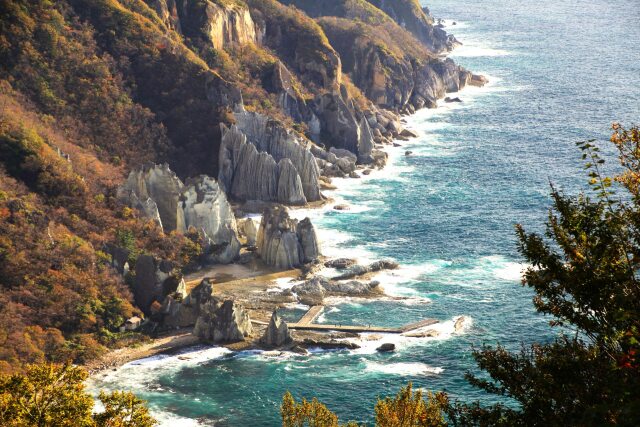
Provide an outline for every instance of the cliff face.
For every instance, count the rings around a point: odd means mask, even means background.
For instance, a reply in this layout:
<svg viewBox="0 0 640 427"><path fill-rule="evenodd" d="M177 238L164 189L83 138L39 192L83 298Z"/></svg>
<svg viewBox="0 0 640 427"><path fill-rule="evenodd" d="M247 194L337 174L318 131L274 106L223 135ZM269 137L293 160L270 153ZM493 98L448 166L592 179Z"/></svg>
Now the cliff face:
<svg viewBox="0 0 640 427"><path fill-rule="evenodd" d="M367 2L363 0L330 0L320 3L307 0L289 0L286 2L295 5L315 17L332 45L340 55L344 73L349 75L357 87L361 89L365 96L379 106L399 111L435 106L438 99L448 92L456 91L464 87L470 77L470 73L433 55L447 48L448 38L416 4L410 0L396 2ZM372 6L373 3L387 11L389 15ZM423 34L417 39L414 34ZM347 144L344 148L354 149Z"/></svg>
<svg viewBox="0 0 640 427"><path fill-rule="evenodd" d="M388 15L402 27L411 33L432 51L438 53L444 51L451 50L455 45L455 39L438 26L434 25L433 18L425 13L421 7L418 0L366 0L371 4L384 12Z"/></svg>
<svg viewBox="0 0 640 427"><path fill-rule="evenodd" d="M237 257L240 249L235 218L225 195L214 179L204 175L188 180L186 185L170 170L168 165L147 164L131 171L127 180L118 190L118 197L124 202L135 208L140 208L134 202L143 200L146 205L157 206L156 210L142 210L142 212L153 219L157 219L156 213L165 232L176 231L184 233L191 227L202 233L209 249L209 259L214 262L229 263Z"/></svg>
<svg viewBox="0 0 640 427"><path fill-rule="evenodd" d="M241 46L250 43L258 43L258 34L254 23L248 9L241 7L220 6L209 2L206 7L206 25L205 30L209 39L216 49L222 49L229 46Z"/></svg>
<svg viewBox="0 0 640 427"><path fill-rule="evenodd" d="M154 9L164 24L169 28L177 31L191 38L198 38L207 43L211 44L217 49L236 47L251 43L259 43L261 38L261 29L256 27L249 10L242 2L208 0L199 2L180 0L146 0L150 7Z"/></svg>
<svg viewBox="0 0 640 427"><path fill-rule="evenodd" d="M31 326L58 325L68 341L110 327L114 318L133 315L130 290L119 274L105 271L100 247L122 248L110 263L123 273L130 255L140 250L154 256L140 264L140 276L147 279L138 300L147 305L142 294L157 294L162 280L156 260L167 260L178 266L194 261L193 242L181 233L193 226L200 232L211 260L229 263L238 253L235 221L226 197L295 204L321 200L320 187L330 188L329 176L358 176L356 162L382 166L386 156L375 148L404 136L398 113L434 105L438 98L467 84L482 85L485 80L433 55L447 49L449 41L413 1L321 0L6 0L0 3L3 27L0 55L0 137L0 191L9 195L0 204L25 221L3 230L11 244L7 251L18 266L5 269L3 279L12 286L8 293L16 296L41 291L32 284L55 281L62 284L45 303L6 305L24 313L16 323L1 325L15 341ZM273 264L287 266L313 259L318 245L305 221L290 227L270 227L261 249ZM81 239L82 257L61 244L46 250L65 263L53 279L51 266L39 252L51 247L51 240ZM124 302L116 316L95 312L81 314L75 307L97 307L95 296L105 305L115 296ZM112 195L119 184L118 199L142 212L144 220L124 209ZM28 351L30 357L55 356L40 343ZM162 227L151 226L145 218L151 218ZM19 342L8 347L27 348ZM58 300L69 304L58 309ZM42 336L31 341L45 343ZM220 177L219 186L211 177Z"/></svg>
<svg viewBox="0 0 640 427"><path fill-rule="evenodd" d="M219 181L230 196L238 200L253 200L272 201L292 205L300 205L310 201L320 200L319 179L320 173L315 159L308 147L291 132L286 130L281 123L256 113L236 112L237 124L227 128L223 126L223 136L220 150Z"/></svg>
<svg viewBox="0 0 640 427"><path fill-rule="evenodd" d="M232 262L238 255L240 246L235 218L225 194L214 179L205 175L202 175L194 179L187 180L186 185L181 194L178 214L184 218L184 222L178 231L185 232L191 227L203 232L206 237L211 252L209 256L210 261L225 263Z"/></svg>

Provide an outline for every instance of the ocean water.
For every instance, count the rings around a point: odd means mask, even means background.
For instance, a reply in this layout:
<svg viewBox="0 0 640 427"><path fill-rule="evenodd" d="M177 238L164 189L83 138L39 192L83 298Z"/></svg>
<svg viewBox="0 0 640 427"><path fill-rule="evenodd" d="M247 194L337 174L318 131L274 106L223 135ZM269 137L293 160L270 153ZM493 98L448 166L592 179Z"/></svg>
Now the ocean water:
<svg viewBox="0 0 640 427"><path fill-rule="evenodd" d="M428 317L440 319L438 338L405 338L393 335L362 343L357 351L314 352L309 356L287 355L276 357L260 352L233 353L221 348L193 348L187 357L163 356L131 363L94 382L93 388L130 389L146 400L163 425L279 426L279 407L283 393L289 389L296 398L317 396L344 420L353 419L371 423L375 398L393 394L410 380L418 388L448 391L454 398L491 403L494 399L469 386L463 377L466 371L478 372L471 355L473 346L500 343L515 350L523 343L552 340L557 331L548 326L549 319L536 314L531 304L532 292L520 285L520 272L524 266L518 253L513 224L522 223L530 231L542 231L549 204L549 181L571 193L586 189L586 175L574 142L591 138L606 140L613 120L629 124L640 119L640 25L640 6L636 0L563 1L469 0L431 0L428 4L433 14L446 19L447 28L465 44L451 56L468 69L487 75L492 83L484 89L468 89L459 94L464 102L418 112L407 121L421 136L391 151L390 167L365 179L342 181L332 196L353 208L343 213L329 209L298 213L311 215L323 241L326 255L359 257L362 261L389 258L401 262L401 269L378 276L388 294L407 297L403 300L333 299L319 322L397 326ZM399 350L390 354L377 354L374 349L383 342L394 342ZM453 324L461 316L465 316L463 329L455 334ZM289 316L301 315L301 308L284 313Z"/></svg>

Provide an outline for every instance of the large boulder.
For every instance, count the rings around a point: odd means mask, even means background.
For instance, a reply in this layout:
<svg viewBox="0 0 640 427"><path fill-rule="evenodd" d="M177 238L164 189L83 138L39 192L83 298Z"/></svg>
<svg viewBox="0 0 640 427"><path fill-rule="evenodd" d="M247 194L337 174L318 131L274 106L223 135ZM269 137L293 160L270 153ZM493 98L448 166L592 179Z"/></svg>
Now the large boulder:
<svg viewBox="0 0 640 427"><path fill-rule="evenodd" d="M291 342L292 339L286 322L279 317L276 311L274 311L268 326L261 340L261 343L266 346L273 347L278 347Z"/></svg>
<svg viewBox="0 0 640 427"><path fill-rule="evenodd" d="M289 217L287 209L282 206L274 206L264 211L258 234L257 243L258 253L266 264L281 269L288 269L298 267L317 258L320 254L319 244L313 227L310 220L306 219L300 222Z"/></svg>
<svg viewBox="0 0 640 427"><path fill-rule="evenodd" d="M301 284L292 287L291 291L295 293L300 303L311 306L318 305L323 305L325 294L325 290L323 286L325 280L319 277L315 277Z"/></svg>
<svg viewBox="0 0 640 427"><path fill-rule="evenodd" d="M245 309L240 305L231 300L221 301L214 298L205 303L200 305L200 312L192 333L204 341L214 343L225 343L243 341L252 334L252 327L250 319Z"/></svg>
<svg viewBox="0 0 640 427"><path fill-rule="evenodd" d="M255 246L257 243L258 226L257 226L255 221L251 218L247 218L238 222L238 227L240 232L245 238L247 246Z"/></svg>

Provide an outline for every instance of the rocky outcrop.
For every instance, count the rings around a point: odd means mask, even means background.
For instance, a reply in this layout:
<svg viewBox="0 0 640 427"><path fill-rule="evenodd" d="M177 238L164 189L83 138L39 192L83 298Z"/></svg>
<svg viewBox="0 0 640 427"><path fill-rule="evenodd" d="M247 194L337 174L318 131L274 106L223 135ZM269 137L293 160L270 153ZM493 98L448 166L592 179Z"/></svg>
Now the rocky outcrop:
<svg viewBox="0 0 640 427"><path fill-rule="evenodd" d="M247 2L257 19L265 29L264 44L273 50L287 66L291 70L301 77L303 83L327 90L337 89L341 79L340 57L326 40L315 22L306 15L293 13L291 9L274 0L248 0Z"/></svg>
<svg viewBox="0 0 640 427"><path fill-rule="evenodd" d="M369 125L368 121L364 115L363 115L360 121L359 128L360 126L360 137L357 154L359 163L366 164L372 163L374 159L372 155L374 150L375 144L374 138Z"/></svg>
<svg viewBox="0 0 640 427"><path fill-rule="evenodd" d="M309 145L289 131L279 122L257 113L236 112L237 124L228 128L222 124L222 142L219 158L219 181L232 197L239 200L255 200L270 201L293 205L300 205L310 201L316 201L321 199L318 179L320 174L315 158L309 149Z"/></svg>
<svg viewBox="0 0 640 427"><path fill-rule="evenodd" d="M258 228L260 224L256 225L256 221L251 218L247 218L238 222L238 227L240 234L245 238L246 246L256 246L257 242Z"/></svg>
<svg viewBox="0 0 640 427"><path fill-rule="evenodd" d="M376 349L377 352L391 352L395 351L395 344L391 343L384 343L377 348Z"/></svg>
<svg viewBox="0 0 640 427"><path fill-rule="evenodd" d="M188 180L186 185L170 170L167 164L157 165L149 163L131 171L127 180L118 190L118 196L120 200L139 210L148 217L156 219L166 232L175 231L185 233L191 226L202 233L206 241L210 262L230 263L238 254L240 246L237 236L236 221L225 194L214 179L205 175Z"/></svg>
<svg viewBox="0 0 640 427"><path fill-rule="evenodd" d="M184 227L184 218L178 208L179 199L184 185L174 172L170 170L168 164L157 165L152 163L147 163L142 166L131 171L126 181L118 190L118 198L133 207L139 209L149 217L155 219L157 214L164 230L168 232Z"/></svg>
<svg viewBox="0 0 640 427"><path fill-rule="evenodd" d="M369 282L351 281L342 282L330 280L323 277L317 276L291 288L291 292L295 293L300 303L311 306L316 305L322 305L325 297L330 296L370 297L380 295L381 291L379 287L380 283L376 281Z"/></svg>
<svg viewBox="0 0 640 427"><path fill-rule="evenodd" d="M352 109L339 92L331 92L317 96L314 102L314 111L319 119L321 132L320 139L326 140L334 147L346 149L357 155L360 141L360 130Z"/></svg>
<svg viewBox="0 0 640 427"><path fill-rule="evenodd" d="M206 43L219 50L252 43L259 45L263 31L255 23L248 8L239 2L207 0L199 2L176 0L145 0L154 9L160 19L167 27L185 35L199 44Z"/></svg>
<svg viewBox="0 0 640 427"><path fill-rule="evenodd" d="M278 104L285 114L292 118L295 122L306 123L309 125L311 133L319 133L319 123L317 118L303 97L294 86L294 77L283 62L277 61L269 72L266 73L263 79L263 85L268 92L277 94Z"/></svg>
<svg viewBox="0 0 640 427"><path fill-rule="evenodd" d="M394 24L388 25L381 29L362 23L357 23L338 18L321 18L319 21L331 43L343 59L343 71L350 75L355 85L378 106L397 111L411 112L417 109L426 107L431 108L436 106L437 100L443 97L446 93L458 91L471 81L472 75L449 59L444 60L434 56L423 46L418 43L402 28ZM385 33L384 39L388 44L384 45L379 42L379 32Z"/></svg>
<svg viewBox="0 0 640 427"><path fill-rule="evenodd" d="M242 341L252 333L252 325L248 314L244 308L240 305L231 300L221 301L213 298L205 303L200 305L200 312L193 331L194 335L198 336L201 340L212 343L226 343Z"/></svg>
<svg viewBox="0 0 640 427"><path fill-rule="evenodd" d="M181 34L180 18L178 14L178 10L176 0L147 0L147 2L152 9L154 9L160 20L169 28Z"/></svg>
<svg viewBox="0 0 640 427"><path fill-rule="evenodd" d="M338 269L343 270L356 264L356 260L347 258L337 258L339 259L335 259L328 261L327 260L324 264L325 267Z"/></svg>
<svg viewBox="0 0 640 427"><path fill-rule="evenodd" d="M453 60L448 58L444 60L432 60L421 67L415 70L415 87L411 97L411 103L416 109L424 107L431 107L435 106L437 100L444 97L446 93L457 92L466 86L468 82L472 79L472 74L463 68L455 64Z"/></svg>
<svg viewBox="0 0 640 427"><path fill-rule="evenodd" d="M164 325L168 327L187 327L195 325L201 311L201 307L213 299L213 286L209 280L205 279L187 295L170 295L165 298L161 310Z"/></svg>
<svg viewBox="0 0 640 427"><path fill-rule="evenodd" d="M188 181L181 195L180 207L184 221L184 226L179 231L185 232L189 227L193 227L203 232L209 247L209 256L213 262L228 263L234 260L239 253L240 245L237 235L236 220L224 193L214 179L205 175L202 175L194 179Z"/></svg>
<svg viewBox="0 0 640 427"><path fill-rule="evenodd" d="M268 347L279 347L285 344L292 342L292 338L287 325L286 322L279 317L276 311L274 311L268 326L261 340L262 344Z"/></svg>
<svg viewBox="0 0 640 427"><path fill-rule="evenodd" d="M332 279L334 280L343 280L355 278L367 274L390 269L396 269L400 266L395 261L381 260L382 261L377 261L367 266L358 265L354 265L348 268L344 272L337 276Z"/></svg>
<svg viewBox="0 0 640 427"><path fill-rule="evenodd" d="M166 296L176 291L180 284L181 278L173 273L173 264L167 261L159 260L150 255L142 255L137 258L135 265L135 278L133 288L133 292L136 305L149 315L151 306L154 301L161 303Z"/></svg>
<svg viewBox="0 0 640 427"><path fill-rule="evenodd" d="M321 254L316 234L310 220L306 219L300 222L289 217L287 209L282 206L276 206L265 210L258 233L257 242L258 253L266 264L282 269L288 269L298 267L317 258Z"/></svg>
<svg viewBox="0 0 640 427"><path fill-rule="evenodd" d="M314 228L309 217L299 221L296 227L296 234L302 248L302 255L303 263L308 263L317 259L320 255L320 248L317 236Z"/></svg>
<svg viewBox="0 0 640 427"><path fill-rule="evenodd" d="M203 31L216 49L222 49L230 47L259 42L259 33L248 9L237 4L225 4L224 2L217 4L207 1L205 9L205 18Z"/></svg>
<svg viewBox="0 0 640 427"><path fill-rule="evenodd" d="M434 24L433 18L425 13L417 0L365 0L384 12L401 26L410 32L433 52L437 53L450 50L455 46L457 42L453 36L449 36L442 28Z"/></svg>

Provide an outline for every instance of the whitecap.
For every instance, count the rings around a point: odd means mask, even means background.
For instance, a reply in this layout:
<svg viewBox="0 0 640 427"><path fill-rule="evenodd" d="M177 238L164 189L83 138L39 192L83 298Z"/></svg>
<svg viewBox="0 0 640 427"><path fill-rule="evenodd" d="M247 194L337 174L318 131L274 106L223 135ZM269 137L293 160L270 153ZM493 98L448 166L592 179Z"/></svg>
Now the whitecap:
<svg viewBox="0 0 640 427"><path fill-rule="evenodd" d="M470 39L466 39L462 45L458 46L450 53L449 57L496 57L507 56L511 54L510 52L502 49L493 48L481 42Z"/></svg>
<svg viewBox="0 0 640 427"><path fill-rule="evenodd" d="M381 363L371 361L367 361L365 370L369 372L381 373L389 375L414 376L420 376L437 375L443 372L445 368L439 367L432 367L426 364L418 362Z"/></svg>

